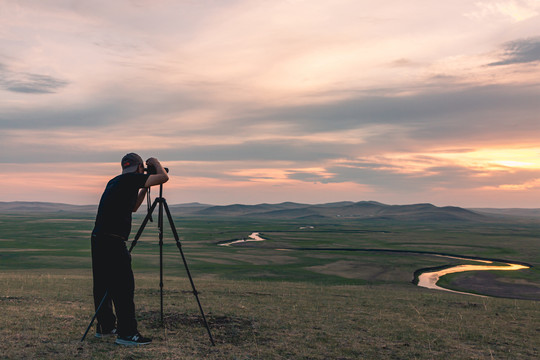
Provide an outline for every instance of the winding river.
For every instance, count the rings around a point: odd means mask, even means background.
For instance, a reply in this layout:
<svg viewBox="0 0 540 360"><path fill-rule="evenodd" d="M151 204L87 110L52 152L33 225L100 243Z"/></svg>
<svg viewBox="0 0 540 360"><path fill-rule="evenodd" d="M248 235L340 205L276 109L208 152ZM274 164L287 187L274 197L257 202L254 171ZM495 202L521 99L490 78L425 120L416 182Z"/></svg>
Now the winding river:
<svg viewBox="0 0 540 360"><path fill-rule="evenodd" d="M505 271L512 271L526 269L530 267L522 264L504 263L506 265L458 265L439 270L422 272L418 277L418 281L417 285L423 287L431 289L442 290L455 293L483 296L466 292L462 292L449 289L438 286L437 283L442 276L453 273L472 271L486 271L490 270ZM462 257L456 257L440 255L436 255L441 257L464 259L462 260L474 261L489 264L493 264L494 261L473 259Z"/></svg>
<svg viewBox="0 0 540 360"><path fill-rule="evenodd" d="M471 271L487 271L491 270L504 271L515 271L530 268L528 265L512 263L504 261L497 261L505 265L489 265L495 262L491 260L457 256L442 254L431 252L396 250L372 249L354 249L332 248L290 248L288 249L275 249L278 250L301 250L324 251L352 251L375 252L391 252L417 254L442 257L447 258L478 262L485 265L457 265L438 270L428 269L421 269L416 272L419 272L417 285L421 287L469 295L484 296L476 294L452 290L436 285L441 277L448 274ZM221 246L229 246L234 244L267 240L260 236L260 232L254 232L247 238L230 241L218 244Z"/></svg>
<svg viewBox="0 0 540 360"><path fill-rule="evenodd" d="M267 239L265 239L260 237L260 233L258 232L252 232L254 233L250 234L248 238L247 238L236 240L231 241L218 244L220 246L229 246L234 244L241 243L256 241L263 241Z"/></svg>

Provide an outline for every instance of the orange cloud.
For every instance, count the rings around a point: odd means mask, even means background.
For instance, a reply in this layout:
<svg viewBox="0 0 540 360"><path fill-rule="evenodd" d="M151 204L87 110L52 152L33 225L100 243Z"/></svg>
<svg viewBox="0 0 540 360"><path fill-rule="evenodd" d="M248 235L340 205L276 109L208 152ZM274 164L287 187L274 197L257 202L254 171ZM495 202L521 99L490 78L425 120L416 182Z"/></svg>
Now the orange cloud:
<svg viewBox="0 0 540 360"><path fill-rule="evenodd" d="M540 189L540 177L539 179L535 179L523 182L524 183L516 184L503 184L496 186L486 187L483 189L488 190L492 190L515 191L524 191L536 189Z"/></svg>
<svg viewBox="0 0 540 360"><path fill-rule="evenodd" d="M381 169L385 169L384 164L391 165L396 172L405 173L428 173L432 167L447 166L460 166L484 172L488 174L492 171L511 171L514 169L540 169L540 148L534 147L528 148L491 148L451 151L453 150L438 150L422 153L403 153L389 154L372 158L373 161L381 163Z"/></svg>

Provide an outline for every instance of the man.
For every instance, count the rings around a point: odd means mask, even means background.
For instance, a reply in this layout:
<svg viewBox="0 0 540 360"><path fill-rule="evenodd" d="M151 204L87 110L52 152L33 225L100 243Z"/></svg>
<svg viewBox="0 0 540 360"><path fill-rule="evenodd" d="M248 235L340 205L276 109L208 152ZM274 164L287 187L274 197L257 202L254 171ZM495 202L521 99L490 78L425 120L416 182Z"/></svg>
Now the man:
<svg viewBox="0 0 540 360"><path fill-rule="evenodd" d="M143 202L149 187L165 183L169 178L167 173L158 160L150 157L146 162L147 166L155 169L155 174L145 174L142 157L134 153L129 153L123 157L121 162L122 173L109 181L100 201L91 240L94 300L96 312L106 292L105 301L97 314L97 328L96 337L101 338L112 336L117 336L116 343L123 345L142 345L149 344L152 340L142 336L137 329L137 322L135 316L134 293L134 278L131 266L131 257L126 245L131 230L132 212L136 211ZM116 316L113 312L113 302Z"/></svg>

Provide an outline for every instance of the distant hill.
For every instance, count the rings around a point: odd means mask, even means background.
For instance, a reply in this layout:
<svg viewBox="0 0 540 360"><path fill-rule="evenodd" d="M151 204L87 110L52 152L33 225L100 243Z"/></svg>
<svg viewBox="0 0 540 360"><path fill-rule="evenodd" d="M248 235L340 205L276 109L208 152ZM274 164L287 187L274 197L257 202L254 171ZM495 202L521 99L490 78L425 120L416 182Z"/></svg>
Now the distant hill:
<svg viewBox="0 0 540 360"><path fill-rule="evenodd" d="M98 205L76 205L60 203L42 202L34 202L16 201L14 202L0 202L0 213L46 213L69 212L73 212L82 213L87 212L96 214ZM169 205L171 212L193 213L214 205L210 205L197 203L187 203L185 204ZM142 204L145 206L146 202ZM143 208L141 205L141 211Z"/></svg>
<svg viewBox="0 0 540 360"><path fill-rule="evenodd" d="M34 202L17 201L13 202L0 202L0 213L23 213L66 212L97 212L97 205L74 205L61 203L39 202Z"/></svg>
<svg viewBox="0 0 540 360"><path fill-rule="evenodd" d="M263 219L370 219L413 221L487 221L503 217L514 216L532 218L540 218L540 209L494 209L486 208L466 209L452 206L438 207L428 203L405 205L389 205L373 201L362 201L358 202L345 201L323 204L307 204L291 202L286 202L275 204L266 203L254 205L235 204L218 206L194 202L190 203L169 205L171 212L176 216L217 217L239 217ZM59 213L63 212L84 213L95 213L98 205L75 205L59 203L14 201L16 202L0 202L0 213ZM138 212L143 213L145 205Z"/></svg>
<svg viewBox="0 0 540 360"><path fill-rule="evenodd" d="M266 204L266 203L255 205L250 205L236 204L221 206L212 206L201 210L196 213L200 215L219 216L249 216L257 214L269 213L276 211L287 211L299 209L305 209L311 206L309 205L290 202L283 202L285 203L273 204Z"/></svg>
<svg viewBox="0 0 540 360"><path fill-rule="evenodd" d="M509 216L515 217L536 218L540 218L540 209L536 208L475 208L470 210L484 214L493 216L493 215L506 217Z"/></svg>
<svg viewBox="0 0 540 360"><path fill-rule="evenodd" d="M316 219L333 218L382 219L410 221L479 221L487 219L487 216L465 209L457 207L437 207L431 204L395 205L388 205L372 201L362 201L360 202L346 202L312 205L293 203L246 205L238 205L214 206L198 211L197 215L214 216L240 216L254 218L281 219L301 219L318 218Z"/></svg>

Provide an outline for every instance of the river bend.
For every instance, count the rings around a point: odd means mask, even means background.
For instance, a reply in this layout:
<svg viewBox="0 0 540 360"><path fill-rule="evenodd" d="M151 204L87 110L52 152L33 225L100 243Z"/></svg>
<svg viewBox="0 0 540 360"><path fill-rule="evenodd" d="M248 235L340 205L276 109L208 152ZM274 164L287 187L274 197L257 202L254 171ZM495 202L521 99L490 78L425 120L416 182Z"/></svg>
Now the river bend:
<svg viewBox="0 0 540 360"><path fill-rule="evenodd" d="M415 274L419 273L417 284L418 286L426 288L451 292L470 295L484 296L467 292L462 292L449 289L436 285L441 277L448 274L471 271L513 271L526 269L532 267L528 265L513 263L502 260L496 260L505 265L487 265L493 264L494 260L474 258L429 252L400 250L370 249L325 248L288 248L275 250L293 250L316 251L347 251L380 252L392 252L405 253L434 256L478 262L486 265L457 265L438 270L428 269L420 269ZM229 246L235 244L258 241L263 241L267 240L261 237L259 232L254 232L246 238L218 244L221 246Z"/></svg>

